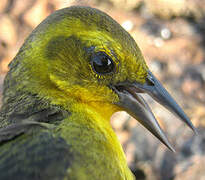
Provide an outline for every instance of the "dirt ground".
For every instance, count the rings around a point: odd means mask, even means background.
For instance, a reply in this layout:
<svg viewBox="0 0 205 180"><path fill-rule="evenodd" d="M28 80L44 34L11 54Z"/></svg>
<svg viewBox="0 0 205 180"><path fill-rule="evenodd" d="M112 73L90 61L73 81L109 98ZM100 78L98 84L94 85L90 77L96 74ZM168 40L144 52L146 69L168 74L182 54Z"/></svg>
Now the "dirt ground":
<svg viewBox="0 0 205 180"><path fill-rule="evenodd" d="M73 5L83 5L95 7L102 10L110 15L117 21L131 34L138 44L144 55L147 63L151 70L164 85L183 108L194 124L197 128L198 134L194 135L189 128L180 122L177 118L147 96L145 97L164 130L177 151L176 153L172 153L136 121L124 112L114 114L111 122L122 144L127 157L127 160L137 179L156 180L201 180L205 179L205 0L186 0L182 1L172 0L86 0L7 0L1 0L0 7L0 93L2 93L3 80L8 69L8 65L15 55L25 39L34 28L47 16L55 10Z"/></svg>

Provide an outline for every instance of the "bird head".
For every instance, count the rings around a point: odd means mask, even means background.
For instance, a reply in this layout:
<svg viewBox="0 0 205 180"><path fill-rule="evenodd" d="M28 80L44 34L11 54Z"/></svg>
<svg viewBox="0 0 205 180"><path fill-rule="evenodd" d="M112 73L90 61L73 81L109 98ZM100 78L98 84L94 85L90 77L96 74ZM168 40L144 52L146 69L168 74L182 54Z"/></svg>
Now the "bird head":
<svg viewBox="0 0 205 180"><path fill-rule="evenodd" d="M17 78L25 80L18 84L26 91L32 92L48 99L53 103L75 109L74 105L80 103L100 107L105 114L109 111L111 114L118 110L123 110L127 112L136 119L153 134L167 146L173 150L167 139L156 120L148 105L140 94L147 93L164 106L174 113L191 128L194 129L193 125L183 111L148 68L138 46L132 37L119 24L106 14L96 9L87 7L70 7L55 12L43 21L31 34L27 39L14 60L11 64L19 66L16 71Z"/></svg>

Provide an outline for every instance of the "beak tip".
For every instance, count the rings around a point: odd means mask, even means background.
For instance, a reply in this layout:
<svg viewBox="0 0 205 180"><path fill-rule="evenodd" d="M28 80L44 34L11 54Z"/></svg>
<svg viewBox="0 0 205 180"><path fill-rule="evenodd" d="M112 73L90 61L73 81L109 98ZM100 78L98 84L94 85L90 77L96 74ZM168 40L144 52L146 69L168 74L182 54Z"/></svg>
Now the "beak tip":
<svg viewBox="0 0 205 180"><path fill-rule="evenodd" d="M189 127L194 133L196 136L198 134L197 130L190 120L184 122L186 122L186 123Z"/></svg>
<svg viewBox="0 0 205 180"><path fill-rule="evenodd" d="M169 141L168 141L167 137L166 139L162 138L164 139L161 139L161 141L168 149L174 153L176 153L176 151Z"/></svg>
<svg viewBox="0 0 205 180"><path fill-rule="evenodd" d="M176 153L176 151L172 146L168 148L170 149L173 153Z"/></svg>

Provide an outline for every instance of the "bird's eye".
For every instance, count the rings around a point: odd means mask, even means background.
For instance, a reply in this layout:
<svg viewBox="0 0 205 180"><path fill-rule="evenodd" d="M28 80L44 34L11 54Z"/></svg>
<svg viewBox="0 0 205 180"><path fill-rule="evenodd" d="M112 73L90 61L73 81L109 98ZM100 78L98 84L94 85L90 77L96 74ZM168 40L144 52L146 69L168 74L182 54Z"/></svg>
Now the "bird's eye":
<svg viewBox="0 0 205 180"><path fill-rule="evenodd" d="M94 71L99 74L101 75L108 74L114 72L115 68L115 65L113 61L106 53L102 52L98 52L94 54L91 57L91 65Z"/></svg>

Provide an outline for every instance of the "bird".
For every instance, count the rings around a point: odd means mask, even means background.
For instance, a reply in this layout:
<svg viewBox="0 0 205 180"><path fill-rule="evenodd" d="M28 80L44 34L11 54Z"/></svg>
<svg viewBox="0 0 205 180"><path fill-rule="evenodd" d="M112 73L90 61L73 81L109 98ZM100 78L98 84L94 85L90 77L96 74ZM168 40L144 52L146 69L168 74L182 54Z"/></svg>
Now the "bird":
<svg viewBox="0 0 205 180"><path fill-rule="evenodd" d="M146 93L176 115L194 131L196 131L190 120L182 109L149 69L141 52L135 41L128 32L123 29L115 20L105 13L95 8L79 6L71 6L54 12L45 19L33 30L9 65L9 70L4 80L2 104L0 115L0 180L7 180L13 179L20 180L59 180L63 179L74 180L134 180L133 175L127 164L125 155L116 135L110 123L111 115L119 111L125 111L139 122L172 151L174 150L157 121L149 106L143 98L141 94Z"/></svg>

